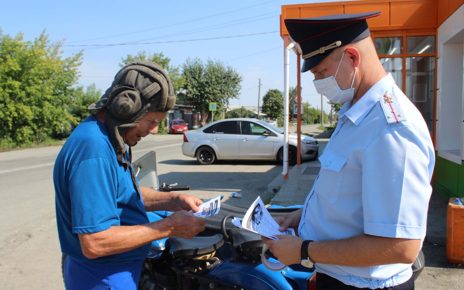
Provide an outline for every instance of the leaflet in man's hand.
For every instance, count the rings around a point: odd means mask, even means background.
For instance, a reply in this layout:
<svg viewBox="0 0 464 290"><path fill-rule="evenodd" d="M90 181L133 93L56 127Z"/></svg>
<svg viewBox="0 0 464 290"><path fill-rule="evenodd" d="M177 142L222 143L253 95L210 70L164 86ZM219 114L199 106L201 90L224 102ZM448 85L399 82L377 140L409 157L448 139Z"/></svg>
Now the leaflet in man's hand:
<svg viewBox="0 0 464 290"><path fill-rule="evenodd" d="M220 208L222 196L218 196L214 198L207 201L203 203L199 206L199 210L198 212L194 212L193 214L198 217L204 218L218 214L220 210Z"/></svg>
<svg viewBox="0 0 464 290"><path fill-rule="evenodd" d="M285 231L279 231L280 226L274 219L268 211L260 197L258 197L250 206L242 219L238 218L233 218L232 223L236 226L258 234L265 237L272 239L277 239L277 235L295 235L294 230L290 228Z"/></svg>

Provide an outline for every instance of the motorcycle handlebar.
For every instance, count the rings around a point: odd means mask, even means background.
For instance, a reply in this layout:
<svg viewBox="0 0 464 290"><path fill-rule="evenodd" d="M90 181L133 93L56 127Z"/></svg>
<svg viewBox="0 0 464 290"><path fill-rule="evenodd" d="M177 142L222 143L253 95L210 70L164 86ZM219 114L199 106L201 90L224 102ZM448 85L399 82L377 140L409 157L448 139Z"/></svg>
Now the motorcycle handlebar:
<svg viewBox="0 0 464 290"><path fill-rule="evenodd" d="M190 187L188 186L177 185L177 183L173 184L168 184L162 183L158 190L163 192L180 191L186 190L190 190Z"/></svg>

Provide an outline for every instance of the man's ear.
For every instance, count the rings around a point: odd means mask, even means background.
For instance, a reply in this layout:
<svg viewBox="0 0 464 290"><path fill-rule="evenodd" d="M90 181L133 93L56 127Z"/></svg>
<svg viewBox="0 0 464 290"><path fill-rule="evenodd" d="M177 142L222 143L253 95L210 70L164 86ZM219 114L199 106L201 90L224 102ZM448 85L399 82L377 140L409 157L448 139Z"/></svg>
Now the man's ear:
<svg viewBox="0 0 464 290"><path fill-rule="evenodd" d="M359 67L361 60L361 55L359 50L355 47L348 47L345 49L345 53L347 57L352 63L353 67Z"/></svg>

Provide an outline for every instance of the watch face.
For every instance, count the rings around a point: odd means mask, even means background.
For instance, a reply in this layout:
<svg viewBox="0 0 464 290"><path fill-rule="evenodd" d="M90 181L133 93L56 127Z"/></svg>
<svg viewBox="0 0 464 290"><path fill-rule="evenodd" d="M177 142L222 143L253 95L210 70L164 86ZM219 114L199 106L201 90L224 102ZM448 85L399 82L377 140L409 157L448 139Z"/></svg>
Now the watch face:
<svg viewBox="0 0 464 290"><path fill-rule="evenodd" d="M310 259L304 259L302 260L301 260L300 264L305 267L310 268L314 267L313 266L313 264Z"/></svg>

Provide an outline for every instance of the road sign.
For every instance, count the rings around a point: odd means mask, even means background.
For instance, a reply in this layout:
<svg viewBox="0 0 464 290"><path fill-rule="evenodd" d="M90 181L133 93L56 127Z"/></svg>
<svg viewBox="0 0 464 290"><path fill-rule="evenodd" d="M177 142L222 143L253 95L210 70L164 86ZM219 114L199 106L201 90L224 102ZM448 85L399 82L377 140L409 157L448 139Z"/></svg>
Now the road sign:
<svg viewBox="0 0 464 290"><path fill-rule="evenodd" d="M295 101L293 108L293 114L296 115L297 113L297 109L298 107L296 102ZM301 114L303 114L304 110L303 108L303 104L302 102L300 106L301 110Z"/></svg>
<svg viewBox="0 0 464 290"><path fill-rule="evenodd" d="M210 102L209 105L209 111L217 111L217 103L215 102Z"/></svg>

